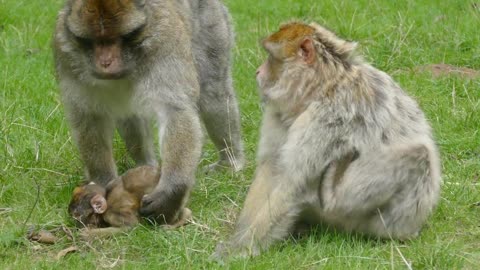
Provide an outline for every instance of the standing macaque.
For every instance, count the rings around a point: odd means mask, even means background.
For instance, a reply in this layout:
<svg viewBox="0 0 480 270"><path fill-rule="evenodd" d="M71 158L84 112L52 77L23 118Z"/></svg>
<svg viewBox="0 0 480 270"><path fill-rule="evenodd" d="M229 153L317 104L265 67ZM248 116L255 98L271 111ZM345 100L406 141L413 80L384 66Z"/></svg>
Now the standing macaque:
<svg viewBox="0 0 480 270"><path fill-rule="evenodd" d="M417 103L404 92L387 74L372 67L355 54L356 43L343 40L330 31L315 23L309 25L295 22L281 26L280 30L265 39L262 44L268 54L268 58L257 71L256 77L265 106L258 152L256 174L237 222L233 237L227 243L219 245L215 256L223 257L231 253L238 255L255 255L276 241L297 230L296 225L325 223L335 227L376 237L405 240L416 237L424 223L438 202L441 176L439 154L432 138L431 129Z"/></svg>
<svg viewBox="0 0 480 270"><path fill-rule="evenodd" d="M220 160L210 167L226 165L239 170L245 165L240 133L239 110L232 84L231 71L231 49L233 45L233 35L228 12L220 0L68 0L58 16L55 33L54 52L57 76L68 121L85 167L87 179L104 186L118 175L113 157L112 138L116 127L125 142L128 150L137 165L158 165L154 152L152 120L159 125L160 154L162 159L162 175L158 185L144 198L140 212L144 215L171 223L180 212L195 182L195 172L200 158L202 143L202 129L199 117L203 119L207 132L219 151Z"/></svg>
<svg viewBox="0 0 480 270"><path fill-rule="evenodd" d="M98 235L111 233L132 227L138 224L140 220L138 210L140 209L142 198L153 190L157 185L161 176L160 169L155 166L144 165L129 170L121 176L111 181L106 188L93 182L74 188L72 199L69 205L69 213L77 222L80 227L85 227L89 229L89 235ZM177 217L167 226L175 228L184 225L191 216L191 211L187 208L182 208ZM165 223L162 219L158 223ZM111 226L115 228L103 228Z"/></svg>

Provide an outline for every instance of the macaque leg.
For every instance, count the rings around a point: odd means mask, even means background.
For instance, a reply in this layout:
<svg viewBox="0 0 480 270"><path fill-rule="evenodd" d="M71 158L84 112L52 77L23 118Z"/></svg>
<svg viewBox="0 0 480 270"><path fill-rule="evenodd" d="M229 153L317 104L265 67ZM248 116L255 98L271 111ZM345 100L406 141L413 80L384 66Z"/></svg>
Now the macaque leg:
<svg viewBox="0 0 480 270"><path fill-rule="evenodd" d="M126 119L123 119L118 122L118 128L119 132L126 144L128 150L131 156L135 161L137 166L145 165L149 165L156 166L158 163L155 157L151 123L147 119L137 116L133 116Z"/></svg>
<svg viewBox="0 0 480 270"><path fill-rule="evenodd" d="M345 217L346 222L343 224L346 228L386 238L408 239L416 236L425 220L433 208L439 186L431 179L430 170L431 163L428 149L423 146L406 146L379 153L375 155L361 156L346 170L343 178L334 183L333 177L326 177L322 187L322 199L325 212Z"/></svg>
<svg viewBox="0 0 480 270"><path fill-rule="evenodd" d="M261 249L265 249L274 241L283 238L288 235L296 220L297 215L301 210L300 206L302 194L297 194L298 191L286 179L274 177L270 166L265 164L257 170L257 175L248 193L244 206L238 219L234 235L230 241L225 245L220 244L217 248L215 256L220 258L229 253L237 254L241 256L256 255L260 253Z"/></svg>
<svg viewBox="0 0 480 270"><path fill-rule="evenodd" d="M114 236L127 231L132 228L128 227L109 227L105 228L92 228L94 229L85 228L80 230L80 235L83 239L88 240L94 238L104 238Z"/></svg>
<svg viewBox="0 0 480 270"><path fill-rule="evenodd" d="M114 124L112 120L105 116L97 114L74 110L70 114L74 139L77 143L82 159L86 168L87 179L104 186L111 180L117 177L117 169L113 157L112 142L113 138Z"/></svg>
<svg viewBox="0 0 480 270"><path fill-rule="evenodd" d="M211 79L202 86L201 94L199 103L202 118L210 138L213 142L219 152L219 161L209 168L214 169L218 166L224 166L231 167L235 172L243 169L245 161L241 136L240 116L239 112L238 103L235 95L230 76L230 72L225 72L226 78L220 79Z"/></svg>
<svg viewBox="0 0 480 270"><path fill-rule="evenodd" d="M163 135L163 141L161 142L162 172L160 180L153 192L143 197L140 212L141 215L153 218L160 223L170 224L176 220L181 210L184 206L188 198L191 189L195 182L195 173L200 158L202 142L201 126L196 112L190 109L176 109L176 111L171 112Z"/></svg>

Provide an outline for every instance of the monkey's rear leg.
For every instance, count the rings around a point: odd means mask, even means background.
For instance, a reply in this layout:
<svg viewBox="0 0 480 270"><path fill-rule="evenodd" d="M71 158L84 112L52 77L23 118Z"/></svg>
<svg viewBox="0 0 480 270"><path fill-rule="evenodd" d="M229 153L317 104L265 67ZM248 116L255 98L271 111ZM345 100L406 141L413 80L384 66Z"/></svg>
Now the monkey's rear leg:
<svg viewBox="0 0 480 270"><path fill-rule="evenodd" d="M237 101L232 84L229 68L223 74L219 75L204 75L208 78L203 79L199 104L200 106L201 116L210 137L219 152L219 161L211 166L210 169L215 169L222 166L230 167L237 171L243 169L245 161L241 136L240 115Z"/></svg>
<svg viewBox="0 0 480 270"><path fill-rule="evenodd" d="M343 178L334 183L334 178L327 175L322 186L322 199L326 215L343 216L343 226L349 230L354 230L385 238L409 239L416 236L424 222L433 209L437 201L439 190L439 180L433 168L430 152L424 145L394 147L388 150L367 156L361 156L346 170Z"/></svg>
<svg viewBox="0 0 480 270"><path fill-rule="evenodd" d="M113 236L126 232L132 228L130 227L109 227L105 228L97 228L89 229L87 228L80 230L80 236L85 240L90 240L94 238L104 238Z"/></svg>
<svg viewBox="0 0 480 270"><path fill-rule="evenodd" d="M137 116L132 116L125 119L119 120L117 124L119 132L125 143L129 153L136 163L137 166L144 165L149 165L156 166L158 163L155 156L153 139L151 123L147 119Z"/></svg>

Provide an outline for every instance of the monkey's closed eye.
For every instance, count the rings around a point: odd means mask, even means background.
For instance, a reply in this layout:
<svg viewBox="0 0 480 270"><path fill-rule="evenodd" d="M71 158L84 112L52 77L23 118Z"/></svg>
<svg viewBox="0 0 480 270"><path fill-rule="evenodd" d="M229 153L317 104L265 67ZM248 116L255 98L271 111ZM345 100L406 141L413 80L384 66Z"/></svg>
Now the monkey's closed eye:
<svg viewBox="0 0 480 270"><path fill-rule="evenodd" d="M89 38L79 36L75 34L69 29L67 28L68 33L72 36L76 43L80 45L81 47L86 48L91 48L93 45L93 40Z"/></svg>
<svg viewBox="0 0 480 270"><path fill-rule="evenodd" d="M144 39L145 38L141 38L141 34L142 34L145 27L145 24L142 25L136 28L130 32L126 34L122 37L125 42L130 43L141 43Z"/></svg>
<svg viewBox="0 0 480 270"><path fill-rule="evenodd" d="M92 47L93 45L93 41L91 39L75 36L75 39L77 43L83 47L88 48Z"/></svg>

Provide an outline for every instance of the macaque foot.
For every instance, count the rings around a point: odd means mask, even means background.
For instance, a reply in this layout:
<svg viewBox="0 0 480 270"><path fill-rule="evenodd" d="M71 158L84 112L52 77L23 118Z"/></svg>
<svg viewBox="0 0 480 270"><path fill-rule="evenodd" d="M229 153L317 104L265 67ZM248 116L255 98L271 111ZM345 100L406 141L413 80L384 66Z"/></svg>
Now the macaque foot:
<svg viewBox="0 0 480 270"><path fill-rule="evenodd" d="M184 208L182 212L179 216L178 220L172 224L161 225L163 226L161 227L168 230L172 230L183 226L188 224L192 218L192 211L188 208Z"/></svg>
<svg viewBox="0 0 480 270"><path fill-rule="evenodd" d="M245 165L245 160L243 159L236 159L234 160L220 160L216 162L203 167L203 171L207 174L214 172L221 171L229 169L233 171L233 172L237 172L242 171Z"/></svg>
<svg viewBox="0 0 480 270"><path fill-rule="evenodd" d="M258 246L252 245L248 247L244 246L235 245L231 243L220 242L217 246L215 251L210 257L211 260L216 261L222 265L226 260L231 259L246 259L252 257L258 256L260 253L260 249Z"/></svg>

